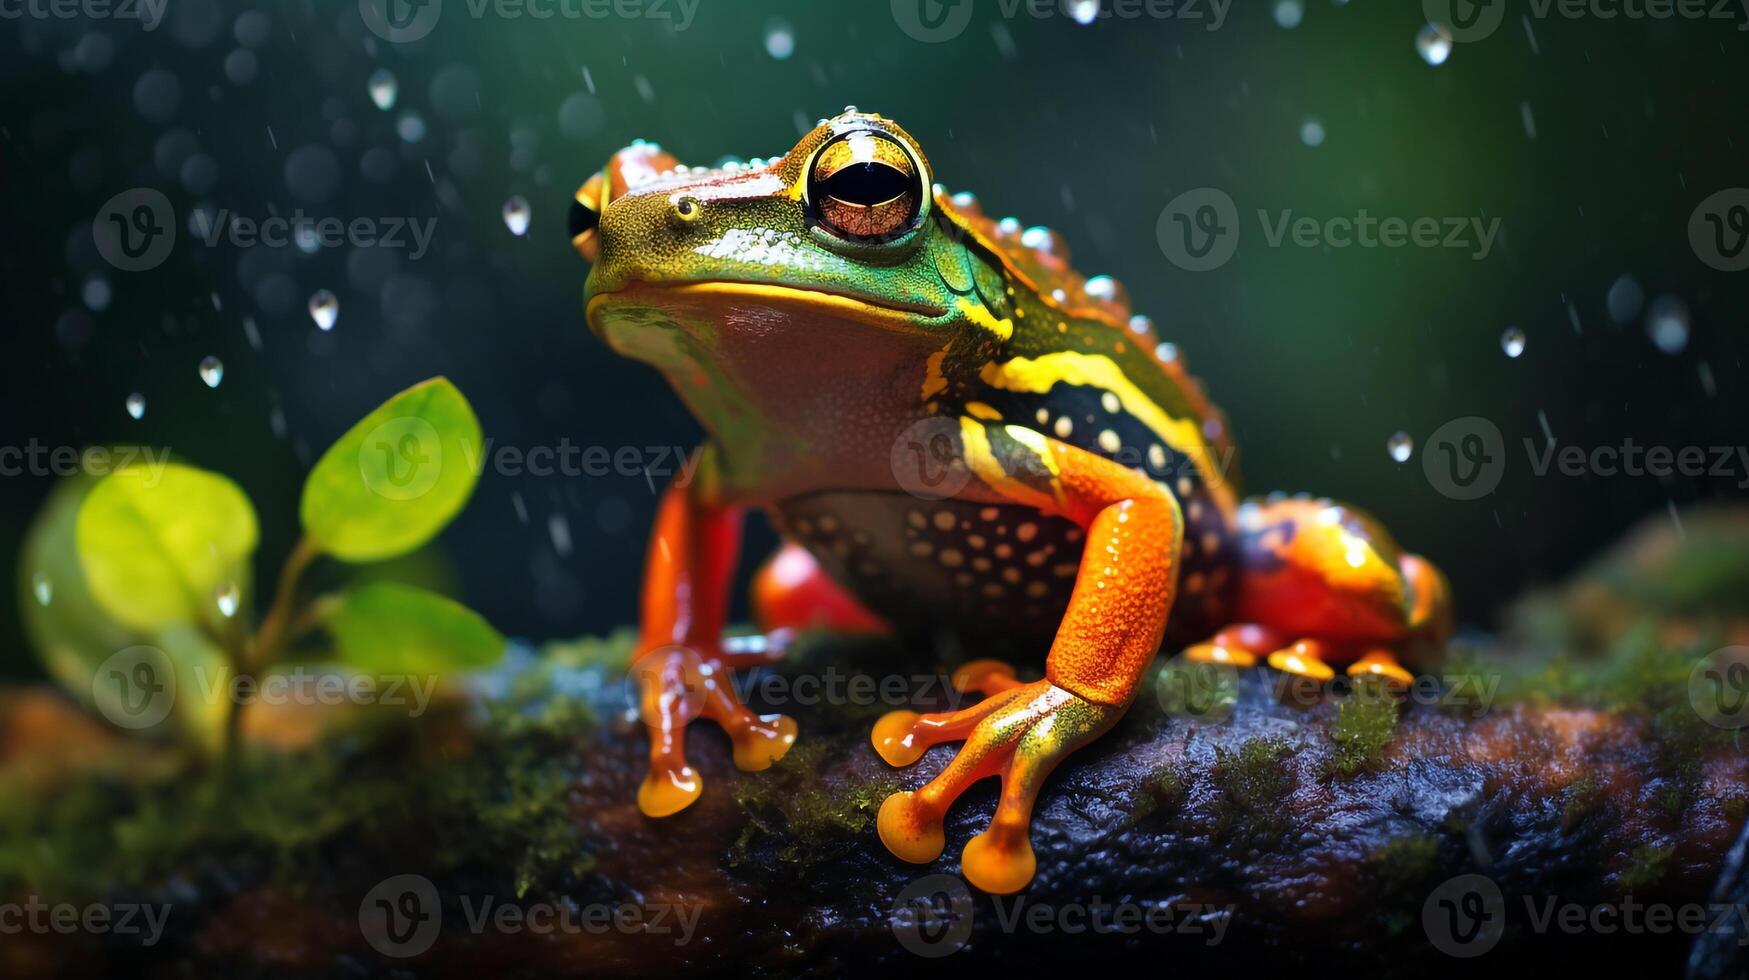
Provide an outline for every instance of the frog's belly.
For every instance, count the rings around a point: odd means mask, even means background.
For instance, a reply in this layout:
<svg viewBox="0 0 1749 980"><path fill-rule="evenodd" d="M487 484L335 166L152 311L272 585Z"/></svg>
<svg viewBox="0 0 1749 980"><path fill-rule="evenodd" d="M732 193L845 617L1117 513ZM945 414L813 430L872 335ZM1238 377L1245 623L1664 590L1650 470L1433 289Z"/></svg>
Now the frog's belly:
<svg viewBox="0 0 1749 980"><path fill-rule="evenodd" d="M1084 531L1072 522L1019 505L993 505L950 500L928 501L904 494L830 491L788 499L772 509L781 532L812 551L828 574L877 613L904 630L946 629L963 637L999 639L1002 647L1047 650L1073 591L1084 542ZM1169 635L1185 640L1219 619L1218 596L1226 590L1205 588L1207 594L1176 604ZM1225 584L1227 572L1202 569L1199 579ZM1185 573L1198 562L1189 550Z"/></svg>

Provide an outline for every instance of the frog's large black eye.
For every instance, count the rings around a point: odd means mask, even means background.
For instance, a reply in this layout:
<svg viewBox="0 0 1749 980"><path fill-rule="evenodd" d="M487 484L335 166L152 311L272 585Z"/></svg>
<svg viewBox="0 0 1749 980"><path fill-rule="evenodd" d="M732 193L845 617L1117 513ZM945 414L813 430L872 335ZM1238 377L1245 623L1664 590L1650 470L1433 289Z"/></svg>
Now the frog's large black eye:
<svg viewBox="0 0 1749 980"><path fill-rule="evenodd" d="M594 230L599 222L599 214L592 208L577 200L572 200L568 218L569 236L573 239L584 232Z"/></svg>
<svg viewBox="0 0 1749 980"><path fill-rule="evenodd" d="M588 202L600 200L605 178L601 175L595 175L575 194L570 205L567 224L570 239L573 246L585 260L592 263L597 260L599 252L599 234L600 210Z"/></svg>
<svg viewBox="0 0 1749 980"><path fill-rule="evenodd" d="M817 221L841 237L858 242L888 241L909 231L914 226L922 205L923 186L917 163L904 147L884 134L870 131L845 134L823 148L815 157L808 180L808 198Z"/></svg>

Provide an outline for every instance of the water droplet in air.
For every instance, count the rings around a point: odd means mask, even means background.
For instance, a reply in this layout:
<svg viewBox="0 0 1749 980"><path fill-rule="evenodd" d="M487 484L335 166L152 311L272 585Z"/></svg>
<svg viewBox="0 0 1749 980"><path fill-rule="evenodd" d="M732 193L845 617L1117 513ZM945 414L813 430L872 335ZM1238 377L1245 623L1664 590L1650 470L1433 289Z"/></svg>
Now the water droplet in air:
<svg viewBox="0 0 1749 980"><path fill-rule="evenodd" d="M209 388L216 389L221 383L224 372L224 366L218 357L209 355L201 360L198 368L200 377Z"/></svg>
<svg viewBox="0 0 1749 980"><path fill-rule="evenodd" d="M308 308L311 317L320 330L325 331L332 330L338 318L339 306L338 300L332 292L326 289L322 289L313 294L309 299Z"/></svg>
<svg viewBox="0 0 1749 980"><path fill-rule="evenodd" d="M1655 345L1664 353L1674 355L1683 352L1688 345L1690 334L1690 320L1688 310L1681 300L1671 296L1666 296L1655 300L1646 310L1646 330Z"/></svg>
<svg viewBox="0 0 1749 980"><path fill-rule="evenodd" d="M1279 0L1273 6L1273 15L1276 22L1280 27L1291 29L1298 27L1303 18L1304 9L1301 0Z"/></svg>
<svg viewBox="0 0 1749 980"><path fill-rule="evenodd" d="M379 69L371 75L368 84L369 93L373 102L380 110L387 111L393 108L397 100L398 90L398 83L395 75L387 69Z"/></svg>
<svg viewBox="0 0 1749 980"><path fill-rule="evenodd" d="M129 395L125 402L126 411L133 419L138 420L142 418L146 410L146 401L143 395L137 392Z"/></svg>
<svg viewBox="0 0 1749 980"><path fill-rule="evenodd" d="M1443 27L1429 22L1422 27L1416 38L1416 49L1423 61L1430 66L1439 66L1444 64L1452 54L1453 40Z"/></svg>
<svg viewBox="0 0 1749 980"><path fill-rule="evenodd" d="M52 583L44 572L39 571L34 574L32 581L32 590L38 604L45 607L49 606L53 597L53 588Z"/></svg>
<svg viewBox="0 0 1749 980"><path fill-rule="evenodd" d="M786 60L794 53L796 42L794 30L789 22L780 18L773 18L765 24L764 45L768 55L777 60Z"/></svg>
<svg viewBox="0 0 1749 980"><path fill-rule="evenodd" d="M220 614L227 619L233 618L239 609L240 601L240 591L236 583L228 581L221 583L215 587L214 600Z"/></svg>
<svg viewBox="0 0 1749 980"><path fill-rule="evenodd" d="M1405 463L1412 457L1414 447L1412 438L1406 432L1397 432L1391 436L1387 442L1387 448L1390 456L1396 463Z"/></svg>
<svg viewBox="0 0 1749 980"><path fill-rule="evenodd" d="M502 210L502 217L507 227L513 235L520 237L526 234L530 224L531 216L531 209L529 203L524 197L518 195L510 197L504 204Z"/></svg>
<svg viewBox="0 0 1749 980"><path fill-rule="evenodd" d="M1082 25L1092 24L1098 17L1100 5L1099 0L1070 0L1068 7L1068 13L1075 22Z"/></svg>
<svg viewBox="0 0 1749 980"><path fill-rule="evenodd" d="M1321 122L1315 118L1308 118L1302 124L1300 131L1300 137L1303 143L1309 147L1317 147L1322 145L1325 140L1325 130Z"/></svg>
<svg viewBox="0 0 1749 980"><path fill-rule="evenodd" d="M1519 328L1514 326L1506 329L1503 333L1501 339L1501 345L1503 350L1509 358L1516 359L1524 352L1527 338L1524 332Z"/></svg>

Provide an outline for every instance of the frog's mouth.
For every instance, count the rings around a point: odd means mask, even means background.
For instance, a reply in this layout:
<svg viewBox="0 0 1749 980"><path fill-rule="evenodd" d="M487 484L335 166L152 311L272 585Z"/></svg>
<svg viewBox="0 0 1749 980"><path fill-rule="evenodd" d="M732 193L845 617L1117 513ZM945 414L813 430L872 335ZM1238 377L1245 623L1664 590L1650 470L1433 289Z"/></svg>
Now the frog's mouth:
<svg viewBox="0 0 1749 980"><path fill-rule="evenodd" d="M828 328L834 323L854 322L902 334L929 335L931 323L946 318L949 311L921 304L871 300L863 296L811 288L743 281L716 281L669 283L636 280L589 296L585 313L592 331L612 341L617 321L649 323L648 314L621 317L614 314L639 308L664 314L674 325L699 334L702 330L743 327L768 331L794 321L805 321L797 325Z"/></svg>

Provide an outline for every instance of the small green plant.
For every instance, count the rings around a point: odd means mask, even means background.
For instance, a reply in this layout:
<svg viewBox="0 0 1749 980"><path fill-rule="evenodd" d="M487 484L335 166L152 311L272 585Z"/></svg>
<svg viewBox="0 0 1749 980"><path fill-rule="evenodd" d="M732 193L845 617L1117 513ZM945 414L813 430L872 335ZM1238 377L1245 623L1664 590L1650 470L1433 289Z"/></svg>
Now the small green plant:
<svg viewBox="0 0 1749 980"><path fill-rule="evenodd" d="M299 583L309 566L323 556L353 565L381 562L411 553L439 534L471 496L480 473L471 463L482 433L467 399L445 378L434 378L399 393L352 427L317 462L303 487L300 510L303 534L287 557L260 621L253 616L251 562L259 540L256 513L245 493L227 477L160 456L117 466L101 477L75 476L58 487L26 536L20 576L27 632L52 677L107 719L128 729L172 731L206 753L237 743L245 685L259 684L305 638L320 633L325 657L356 676L437 676L494 663L503 653L503 638L478 615L443 595L393 581L377 581L313 599L300 596Z"/></svg>
<svg viewBox="0 0 1749 980"><path fill-rule="evenodd" d="M1336 719L1329 730L1336 749L1326 762L1327 774L1349 777L1364 771L1375 771L1383 766L1387 747L1394 736L1399 713L1399 700L1380 684L1358 683L1351 696L1339 706Z"/></svg>

